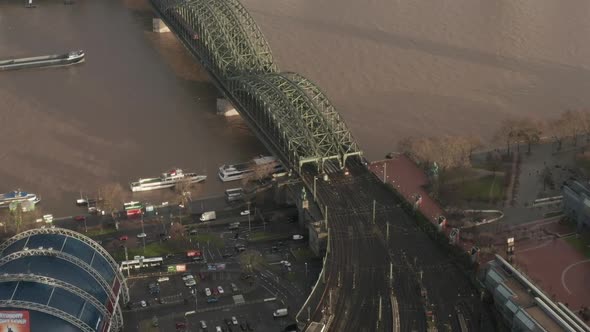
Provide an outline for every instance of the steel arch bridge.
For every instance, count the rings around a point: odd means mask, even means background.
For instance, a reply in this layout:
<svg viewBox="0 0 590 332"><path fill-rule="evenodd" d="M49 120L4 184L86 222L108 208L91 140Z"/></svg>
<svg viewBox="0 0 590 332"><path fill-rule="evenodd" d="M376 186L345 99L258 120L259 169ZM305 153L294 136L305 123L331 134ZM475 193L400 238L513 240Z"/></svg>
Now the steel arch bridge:
<svg viewBox="0 0 590 332"><path fill-rule="evenodd" d="M280 150L288 152L289 165L298 167L299 172L305 163L315 163L318 169L322 171L325 162L329 160L336 160L339 166L343 168L347 157L361 153L346 126L327 98L314 83L298 74L292 73L272 73L260 75L243 75L229 79L229 89L233 95L243 107L246 114L266 135L268 140L274 143Z"/></svg>
<svg viewBox="0 0 590 332"><path fill-rule="evenodd" d="M323 172L326 162L344 169L347 157L356 155L361 156L362 152L343 120L323 92L311 81L296 73L280 73L274 61L270 47L255 22L238 0L151 0L153 6L163 20L187 48L209 72L215 85L233 104L256 134L270 150L278 156L286 166L300 173L304 164L313 163L319 172Z"/></svg>

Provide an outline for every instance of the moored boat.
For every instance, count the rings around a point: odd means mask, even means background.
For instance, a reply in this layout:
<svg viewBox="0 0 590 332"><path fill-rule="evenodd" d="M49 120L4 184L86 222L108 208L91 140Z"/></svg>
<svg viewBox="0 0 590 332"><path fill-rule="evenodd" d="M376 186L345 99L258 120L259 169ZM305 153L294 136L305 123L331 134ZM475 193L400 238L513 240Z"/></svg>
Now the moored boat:
<svg viewBox="0 0 590 332"><path fill-rule="evenodd" d="M11 203L15 203L28 201L36 204L40 202L40 198L36 195L32 193L23 192L19 190L17 190L4 194L0 194L0 208L5 208L9 207Z"/></svg>
<svg viewBox="0 0 590 332"><path fill-rule="evenodd" d="M204 175L199 175L195 173L184 173L182 169L175 168L167 172L162 173L162 176L157 178L150 178L140 179L137 181L130 184L130 187L133 192L146 191L158 189L170 188L174 187L177 183L185 181L189 183L197 183L205 181L207 177Z"/></svg>
<svg viewBox="0 0 590 332"><path fill-rule="evenodd" d="M243 178L254 171L258 168L271 174L284 171L284 168L277 158L270 156L259 156L251 161L243 163L235 164L223 165L219 168L218 177L224 182L239 180Z"/></svg>

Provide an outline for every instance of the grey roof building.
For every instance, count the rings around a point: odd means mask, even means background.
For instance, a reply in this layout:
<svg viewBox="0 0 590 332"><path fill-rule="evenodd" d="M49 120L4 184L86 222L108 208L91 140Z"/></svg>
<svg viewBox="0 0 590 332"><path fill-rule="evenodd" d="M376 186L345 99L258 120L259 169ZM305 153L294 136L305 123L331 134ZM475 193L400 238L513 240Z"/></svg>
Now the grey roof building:
<svg viewBox="0 0 590 332"><path fill-rule="evenodd" d="M95 332L118 331L122 329L123 323L120 302L129 302L129 294L125 280L113 258L98 244L88 237L70 230L52 227L29 230L16 235L0 245L0 311L29 311L31 331L61 332L76 331Z"/></svg>
<svg viewBox="0 0 590 332"><path fill-rule="evenodd" d="M590 228L590 185L575 181L564 185L562 189L563 193L563 199L564 213L577 222L579 228Z"/></svg>
<svg viewBox="0 0 590 332"><path fill-rule="evenodd" d="M590 332L590 328L577 316L561 303L556 303L550 299L538 288L521 273L500 256L496 255L496 259L488 264L483 280L487 290L492 294L495 306L513 332Z"/></svg>

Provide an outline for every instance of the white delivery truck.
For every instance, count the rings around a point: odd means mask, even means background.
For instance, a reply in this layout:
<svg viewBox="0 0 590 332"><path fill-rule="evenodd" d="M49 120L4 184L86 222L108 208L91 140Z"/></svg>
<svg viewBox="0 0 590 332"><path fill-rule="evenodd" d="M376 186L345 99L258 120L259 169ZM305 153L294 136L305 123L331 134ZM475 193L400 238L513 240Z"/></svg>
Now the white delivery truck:
<svg viewBox="0 0 590 332"><path fill-rule="evenodd" d="M276 320L276 318L286 317L288 314L288 310L287 308L283 308L281 309L277 309L277 310L273 312L273 316Z"/></svg>
<svg viewBox="0 0 590 332"><path fill-rule="evenodd" d="M216 212L214 211L207 211L202 214L200 218L200 221L205 222L203 221L208 221L215 220L216 218Z"/></svg>

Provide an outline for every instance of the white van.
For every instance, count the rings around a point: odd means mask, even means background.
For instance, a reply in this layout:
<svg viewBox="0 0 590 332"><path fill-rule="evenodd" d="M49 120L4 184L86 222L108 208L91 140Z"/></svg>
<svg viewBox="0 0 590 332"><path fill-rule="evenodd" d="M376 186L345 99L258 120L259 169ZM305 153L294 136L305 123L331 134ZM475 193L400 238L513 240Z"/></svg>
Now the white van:
<svg viewBox="0 0 590 332"><path fill-rule="evenodd" d="M278 309L272 313L274 318L286 317L288 314L288 310L287 308L281 308L283 309Z"/></svg>

